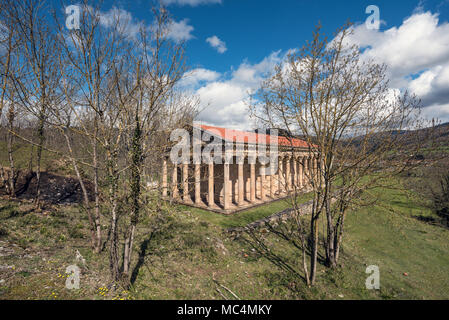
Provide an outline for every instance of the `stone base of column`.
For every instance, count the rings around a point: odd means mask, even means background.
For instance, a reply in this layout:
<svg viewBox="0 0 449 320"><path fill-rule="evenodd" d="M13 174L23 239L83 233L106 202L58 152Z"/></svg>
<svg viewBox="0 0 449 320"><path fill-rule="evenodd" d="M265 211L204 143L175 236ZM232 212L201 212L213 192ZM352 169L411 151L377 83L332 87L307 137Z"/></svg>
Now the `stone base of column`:
<svg viewBox="0 0 449 320"><path fill-rule="evenodd" d="M186 203L182 201L174 199L173 202L177 203L191 207L201 209L207 211L228 215L233 214L250 209L256 208L265 205L279 201L283 201L290 196L287 194L283 194L279 197L275 197L274 200L267 196L267 201L263 202L258 199L254 202L250 202L246 200L243 205L239 206L234 203L230 205L229 209L225 210L222 205L215 205L211 207L208 206L207 203L203 202L199 205L194 202Z"/></svg>

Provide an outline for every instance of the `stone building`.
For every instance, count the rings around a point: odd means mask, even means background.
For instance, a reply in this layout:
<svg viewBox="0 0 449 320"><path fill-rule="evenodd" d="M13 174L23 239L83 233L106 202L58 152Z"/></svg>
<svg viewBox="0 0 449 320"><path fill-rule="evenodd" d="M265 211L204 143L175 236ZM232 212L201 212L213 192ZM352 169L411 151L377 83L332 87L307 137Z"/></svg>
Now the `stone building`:
<svg viewBox="0 0 449 320"><path fill-rule="evenodd" d="M211 158L205 162L203 157L201 162L195 163L193 156L189 155L189 161L173 165L168 152L164 157L162 167L162 196L176 202L212 211L228 214L287 197L292 192L308 192L311 188L311 179L318 179L319 173L319 158L314 145L310 147L305 141L295 138L279 136L271 136L266 134L228 129L203 125L196 125L192 128L200 131L201 135L207 134L214 139L214 143L220 142L220 148L215 149ZM263 146L266 151L266 155L272 162L261 161L258 156L258 150ZM203 151L209 143L201 140L199 148ZM219 163L212 161L218 157L224 160ZM229 149L226 151L226 144Z"/></svg>

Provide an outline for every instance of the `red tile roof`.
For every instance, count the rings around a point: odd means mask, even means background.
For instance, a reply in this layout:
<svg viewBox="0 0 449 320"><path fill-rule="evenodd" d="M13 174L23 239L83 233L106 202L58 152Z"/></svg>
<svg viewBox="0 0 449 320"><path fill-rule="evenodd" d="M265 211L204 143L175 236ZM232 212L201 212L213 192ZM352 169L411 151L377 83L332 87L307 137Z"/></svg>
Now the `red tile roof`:
<svg viewBox="0 0 449 320"><path fill-rule="evenodd" d="M218 136L224 140L229 141L232 139L233 142L244 143L257 143L270 144L270 135L252 132L242 131L237 130L218 127L205 125L196 125L203 130L214 135ZM309 146L307 142L303 140L295 138L289 138L281 136L278 136L277 144L281 146L307 148ZM276 144L276 141L273 141L273 144Z"/></svg>

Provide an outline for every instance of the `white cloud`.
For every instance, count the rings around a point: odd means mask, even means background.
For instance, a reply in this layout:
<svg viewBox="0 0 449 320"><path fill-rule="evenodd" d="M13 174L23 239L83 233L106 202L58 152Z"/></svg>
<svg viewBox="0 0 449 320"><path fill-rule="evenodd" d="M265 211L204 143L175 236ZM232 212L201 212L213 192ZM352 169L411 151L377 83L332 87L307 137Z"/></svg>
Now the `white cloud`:
<svg viewBox="0 0 449 320"><path fill-rule="evenodd" d="M395 74L404 76L432 66L436 64L448 61L449 57L449 23L439 24L438 14L433 14L429 12L415 14L403 21L403 23L399 28L393 27L383 32L375 30L367 30L364 25L360 25L355 28L353 39L358 43L368 48L364 53L365 57L379 60L388 64Z"/></svg>
<svg viewBox="0 0 449 320"><path fill-rule="evenodd" d="M215 35L214 36L207 38L206 41L207 42L220 53L224 53L227 49L225 42L220 39Z"/></svg>
<svg viewBox="0 0 449 320"><path fill-rule="evenodd" d="M414 80L410 81L408 89L415 94L421 98L424 105L427 106L449 103L449 63L443 65L438 65L424 72L418 77Z"/></svg>
<svg viewBox="0 0 449 320"><path fill-rule="evenodd" d="M222 2L222 0L162 0L162 3L166 5L176 4L179 5L183 6L184 5L196 6L206 4L218 4Z"/></svg>
<svg viewBox="0 0 449 320"><path fill-rule="evenodd" d="M201 120L211 124L229 127L235 127L248 122L247 109L245 103L246 93L244 88L232 83L232 81L228 81L224 82L213 82L197 90L197 93L201 100L203 108L206 108L199 114L199 120Z"/></svg>
<svg viewBox="0 0 449 320"><path fill-rule="evenodd" d="M174 21L173 21L169 27L168 37L173 40L178 41L188 40L194 37L191 33L194 29L194 27L188 24L188 19L184 19L178 22Z"/></svg>
<svg viewBox="0 0 449 320"><path fill-rule="evenodd" d="M422 114L425 118L429 120L434 119L438 119L442 123L449 122L449 103L446 104L432 105L422 109Z"/></svg>
<svg viewBox="0 0 449 320"><path fill-rule="evenodd" d="M99 19L101 25L106 28L112 27L115 22L119 20L119 27L122 33L133 39L135 39L142 28L145 28L151 32L151 28L150 25L145 25L144 21L137 21L129 11L113 7L111 9L105 12L99 12ZM167 27L168 31L167 38L177 41L189 40L193 38L192 32L195 28L188 24L188 19L184 19L178 22L173 20ZM94 8L89 7L90 11Z"/></svg>
<svg viewBox="0 0 449 320"><path fill-rule="evenodd" d="M271 54L258 63L252 64L245 61L235 70L230 73L230 77L225 80L220 80L223 76L214 81L214 79L196 89L195 93L200 97L202 110L197 120L201 121L206 124L221 126L236 129L250 129L252 126L252 122L249 116L248 104L248 100L250 92L257 88L262 80L265 73L272 71L275 65L280 62L283 57L280 50Z"/></svg>
<svg viewBox="0 0 449 320"><path fill-rule="evenodd" d="M449 23L439 21L439 15L416 9L413 14L409 17L398 27L393 27L384 31L374 30L368 30L364 24L354 27L354 32L349 39L349 44L357 44L363 48L362 59L371 59L387 65L391 86L395 88L407 89L421 98L424 109L423 114L429 117L442 116L441 121L449 121Z"/></svg>
<svg viewBox="0 0 449 320"><path fill-rule="evenodd" d="M99 21L101 26L108 28L113 26L113 24L118 22L118 29L124 34L133 39L137 37L137 36L140 31L144 26L143 22L136 21L133 17L131 13L123 9L115 8L117 7L112 7L111 9L105 12L99 12Z"/></svg>
<svg viewBox="0 0 449 320"><path fill-rule="evenodd" d="M187 89L197 87L198 85L217 80L220 76L220 73L210 70L202 68L198 68L190 71L184 74L183 78L180 81L180 86Z"/></svg>
<svg viewBox="0 0 449 320"><path fill-rule="evenodd" d="M363 48L362 59L374 59L379 62L388 64L392 88L391 92L398 93L400 89L406 89L422 98L423 107L423 114L427 119L437 118L443 122L449 121L449 23L440 23L438 15L427 12L416 11L412 16L404 20L400 26L391 28L384 31L368 30L364 24L355 27L349 42L357 44ZM239 129L252 129L252 122L249 117L247 101L250 92L258 87L265 74L273 70L274 66L284 58L286 53L278 51L273 53L258 63L252 64L245 61L236 69L226 74L219 74L214 71L200 68L183 80L186 85L190 85L201 100L201 104L204 109L200 114L197 120L207 124Z"/></svg>

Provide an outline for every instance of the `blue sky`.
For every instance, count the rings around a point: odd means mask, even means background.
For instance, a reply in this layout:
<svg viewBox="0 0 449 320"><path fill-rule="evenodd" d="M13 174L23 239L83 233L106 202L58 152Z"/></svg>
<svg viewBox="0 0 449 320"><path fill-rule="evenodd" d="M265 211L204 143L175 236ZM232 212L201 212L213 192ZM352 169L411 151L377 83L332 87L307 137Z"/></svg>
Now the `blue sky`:
<svg viewBox="0 0 449 320"><path fill-rule="evenodd" d="M399 90L407 89L423 98L424 114L429 119L435 117L449 122L449 0L393 1L370 0L332 1L281 0L277 1L247 0L161 0L166 4L174 19L172 38L186 40L187 61L192 71L183 80L183 86L199 96L204 110L197 119L209 124L237 128L247 128L251 125L246 104L248 92L257 88L264 74L280 62L288 50L300 47L310 38L316 24L320 21L324 32L330 36L348 20L355 23L353 42L370 49L363 52L365 56L375 58L389 66L389 74L393 88ZM106 13L114 6L129 13L136 22L151 19L150 9L153 2L149 0L105 1L102 10ZM376 5L380 11L381 26L379 30L367 30L364 23L369 15L365 11L368 5Z"/></svg>
<svg viewBox="0 0 449 320"><path fill-rule="evenodd" d="M449 21L449 1L438 0L418 1L405 0L401 1L357 0L330 1L316 0L312 1L302 0L221 0L220 4L216 0L200 2L196 5L182 5L183 1L173 1L167 0L169 10L177 21L188 19L188 24L194 28L191 33L193 37L187 43L187 51L191 67L203 67L221 72L228 72L232 66L236 68L246 59L253 64L260 61L274 51L288 49L302 46L306 40L310 38L316 24L321 21L324 31L330 35L348 20L358 24L364 22L368 16L365 12L366 6L374 4L379 7L381 20L385 21L387 25L381 25L381 30L401 24L403 19L411 15L415 9L421 6L425 9L440 14L440 20ZM121 7L130 11L139 19L144 19L150 5L150 1L144 0L115 2ZM214 34L226 43L227 51L221 54L212 49L205 40Z"/></svg>
<svg viewBox="0 0 449 320"><path fill-rule="evenodd" d="M193 8L173 7L173 13L178 17L188 17L195 28L194 33L197 38L191 41L189 47L189 54L193 65L197 64L206 66L222 72L227 71L230 66L238 66L244 58L253 63L261 60L272 52L278 50L285 50L303 45L306 40L310 38L315 25L319 20L323 25L324 31L331 34L348 19L354 22L361 22L366 19L365 8L373 1L300 1L274 1L232 0L228 1L224 0L221 5L210 5ZM417 4L413 5L413 1L383 1L378 4L381 12L381 19L385 20L393 25L402 22L402 18L410 15ZM228 49L223 55L211 53L204 40L212 34L216 35L226 43ZM449 12L449 3L446 7L446 11Z"/></svg>

